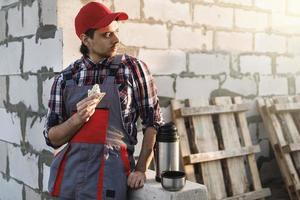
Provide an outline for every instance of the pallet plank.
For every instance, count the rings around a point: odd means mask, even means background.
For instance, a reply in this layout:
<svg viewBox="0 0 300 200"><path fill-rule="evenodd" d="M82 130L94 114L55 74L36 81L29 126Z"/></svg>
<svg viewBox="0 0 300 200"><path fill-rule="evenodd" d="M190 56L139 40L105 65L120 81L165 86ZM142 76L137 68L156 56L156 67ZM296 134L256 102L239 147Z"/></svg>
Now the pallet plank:
<svg viewBox="0 0 300 200"><path fill-rule="evenodd" d="M209 152L218 150L218 140L214 128L213 124L212 117L208 115L200 115L192 117L192 121L194 129L194 136L195 136L194 140L196 144L197 152ZM222 199L227 196L222 171L221 163L219 160L212 162L207 163L203 163L200 165L195 166L199 166L202 173L203 182L207 186L209 193L209 199ZM188 100L188 104L192 107L201 106L205 106L209 105L209 101L201 98L196 100L192 99Z"/></svg>
<svg viewBox="0 0 300 200"><path fill-rule="evenodd" d="M229 198L225 198L224 200L246 200L261 199L265 197L267 197L271 195L271 193L270 189L266 188L267 189L263 189L259 190L246 193L239 195L234 196Z"/></svg>
<svg viewBox="0 0 300 200"><path fill-rule="evenodd" d="M231 159L226 159L232 191L233 195L236 195L245 193L249 190L245 167L243 158L229 158ZM219 120L221 128L222 137L224 145L225 150L230 150L238 148L241 148L241 146L234 116L234 114L230 113L229 113L219 115ZM214 100L215 105L232 105L231 97L215 97Z"/></svg>

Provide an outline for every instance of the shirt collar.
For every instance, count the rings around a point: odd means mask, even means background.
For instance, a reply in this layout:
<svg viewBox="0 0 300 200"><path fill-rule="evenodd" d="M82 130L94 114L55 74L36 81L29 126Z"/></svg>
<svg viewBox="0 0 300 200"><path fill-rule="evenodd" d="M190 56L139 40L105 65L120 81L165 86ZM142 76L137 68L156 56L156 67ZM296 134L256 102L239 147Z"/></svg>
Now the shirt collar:
<svg viewBox="0 0 300 200"><path fill-rule="evenodd" d="M82 56L83 64L84 62L85 67L89 69L92 68L105 67L109 66L112 61L112 57L104 58L101 59L98 63L94 63L88 56Z"/></svg>

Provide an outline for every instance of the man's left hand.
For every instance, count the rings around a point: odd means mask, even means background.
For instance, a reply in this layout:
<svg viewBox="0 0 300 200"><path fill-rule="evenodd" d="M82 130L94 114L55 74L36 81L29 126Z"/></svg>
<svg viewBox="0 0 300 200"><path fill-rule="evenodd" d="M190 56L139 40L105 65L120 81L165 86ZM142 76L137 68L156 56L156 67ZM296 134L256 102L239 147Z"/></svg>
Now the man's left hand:
<svg viewBox="0 0 300 200"><path fill-rule="evenodd" d="M127 183L130 188L134 189L138 189L143 187L144 185L145 180L146 182L146 176L144 172L138 171L133 171L135 172L131 172L128 177Z"/></svg>

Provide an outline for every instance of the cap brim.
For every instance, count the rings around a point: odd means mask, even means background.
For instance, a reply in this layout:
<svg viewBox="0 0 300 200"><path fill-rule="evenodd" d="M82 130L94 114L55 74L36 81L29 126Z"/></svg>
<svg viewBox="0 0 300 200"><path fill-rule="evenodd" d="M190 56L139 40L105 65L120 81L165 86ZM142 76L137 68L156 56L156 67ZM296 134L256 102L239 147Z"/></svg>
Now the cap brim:
<svg viewBox="0 0 300 200"><path fill-rule="evenodd" d="M115 12L117 13L112 13L108 15L92 27L91 28L97 29L102 28L108 26L111 22L115 20L117 21L126 20L128 19L128 15L126 13L122 12Z"/></svg>

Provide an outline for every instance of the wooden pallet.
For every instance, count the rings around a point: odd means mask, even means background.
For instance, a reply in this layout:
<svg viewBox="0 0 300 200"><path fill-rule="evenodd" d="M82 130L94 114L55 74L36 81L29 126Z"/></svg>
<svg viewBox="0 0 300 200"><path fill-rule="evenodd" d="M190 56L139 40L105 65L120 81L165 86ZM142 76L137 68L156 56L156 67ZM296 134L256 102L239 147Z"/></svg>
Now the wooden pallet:
<svg viewBox="0 0 300 200"><path fill-rule="evenodd" d="M288 96L283 97L261 98L257 100L257 106L268 134L269 139L271 144L287 190L289 194L290 200L300 200L300 180L299 176L300 168L300 136L299 132L300 128L300 97L286 97Z"/></svg>
<svg viewBox="0 0 300 200"><path fill-rule="evenodd" d="M216 97L213 101L213 105L210 105L207 99L188 100L184 104L177 100L171 101L173 119L177 127L180 138L180 142L183 167L189 180L193 181L197 181L206 185L208 189L209 199L214 200L224 199L228 200L239 199L262 199L270 195L270 190L267 188L262 188L254 154L260 151L259 145L252 145L245 114L248 109L247 105L242 103L242 99L236 96L233 100L229 97ZM248 163L249 169L250 181L247 176L245 162ZM216 128L215 117L220 128Z"/></svg>

